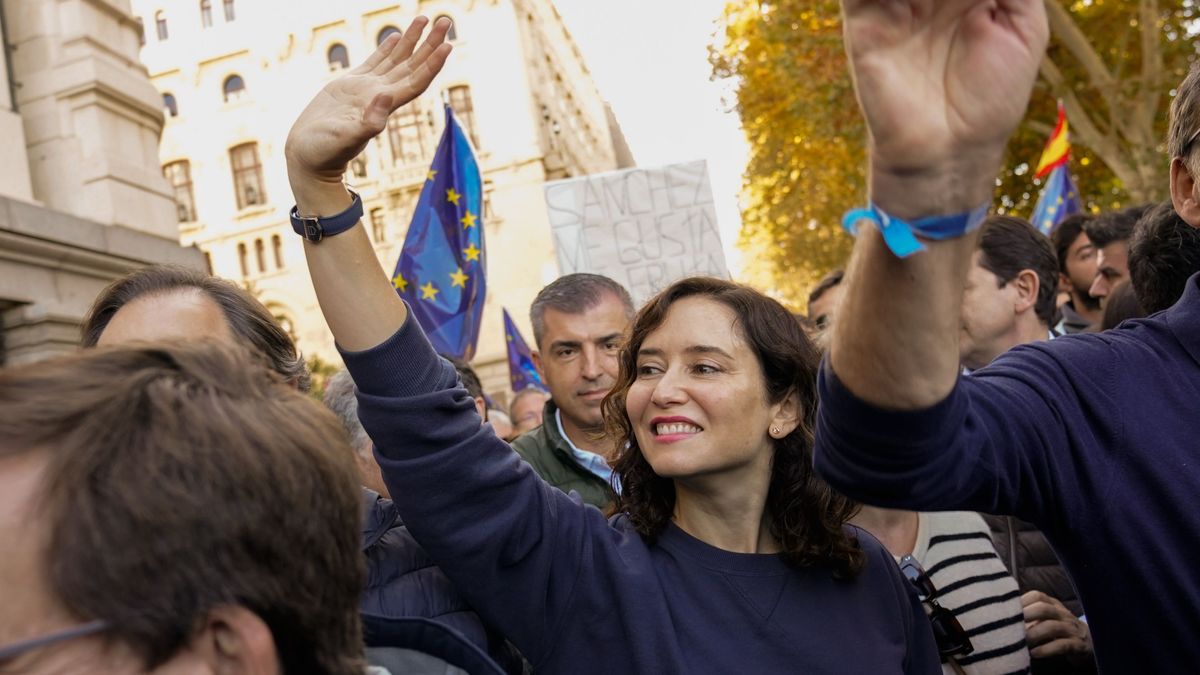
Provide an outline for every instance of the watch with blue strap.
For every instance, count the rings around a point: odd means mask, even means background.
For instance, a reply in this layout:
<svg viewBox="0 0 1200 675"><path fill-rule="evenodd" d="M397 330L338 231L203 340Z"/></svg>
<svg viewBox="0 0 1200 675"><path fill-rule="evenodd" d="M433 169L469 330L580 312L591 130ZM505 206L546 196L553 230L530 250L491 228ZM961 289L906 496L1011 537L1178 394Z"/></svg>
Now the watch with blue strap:
<svg viewBox="0 0 1200 675"><path fill-rule="evenodd" d="M319 242L325 237L337 235L353 227L362 218L364 210L361 198L357 193L347 188L347 192L352 196L352 202L350 206L340 213L328 217L304 216L298 215L298 209L295 205L289 213L291 224L295 232L314 244Z"/></svg>
<svg viewBox="0 0 1200 675"><path fill-rule="evenodd" d="M991 205L986 203L969 212L951 215L927 217L910 223L890 215L871 202L866 209L856 209L847 213L842 222L844 228L853 236L857 236L858 224L864 220L874 223L879 229L887 246L897 257L905 258L924 250L925 246L918 241L917 236L933 240L943 240L963 236L979 228L986 219Z"/></svg>

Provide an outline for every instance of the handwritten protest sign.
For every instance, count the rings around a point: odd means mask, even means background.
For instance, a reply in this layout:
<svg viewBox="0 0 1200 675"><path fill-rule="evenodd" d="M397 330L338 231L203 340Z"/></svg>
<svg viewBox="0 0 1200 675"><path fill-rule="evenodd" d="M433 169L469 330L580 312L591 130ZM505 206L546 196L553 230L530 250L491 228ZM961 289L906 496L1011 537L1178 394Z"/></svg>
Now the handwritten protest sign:
<svg viewBox="0 0 1200 675"><path fill-rule="evenodd" d="M608 276L625 285L638 305L672 282L684 276L706 275L729 278L719 235L706 161L697 161L654 168L637 168L546 183L545 195L560 274L587 272Z"/></svg>

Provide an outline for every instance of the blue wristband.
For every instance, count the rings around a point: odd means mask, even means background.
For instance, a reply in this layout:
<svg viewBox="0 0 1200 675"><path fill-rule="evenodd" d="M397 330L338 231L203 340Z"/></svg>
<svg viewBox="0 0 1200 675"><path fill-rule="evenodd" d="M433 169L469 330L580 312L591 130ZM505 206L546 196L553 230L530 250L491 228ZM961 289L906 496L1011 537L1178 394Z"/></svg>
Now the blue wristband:
<svg viewBox="0 0 1200 675"><path fill-rule="evenodd" d="M911 223L889 215L872 203L866 209L856 209L847 213L842 222L844 228L853 236L857 236L858 224L864 220L874 223L879 229L887 246L897 257L904 258L926 249L917 238L917 234L926 239L939 240L960 237L977 229L987 217L991 204L986 203L969 212L951 215L927 217Z"/></svg>

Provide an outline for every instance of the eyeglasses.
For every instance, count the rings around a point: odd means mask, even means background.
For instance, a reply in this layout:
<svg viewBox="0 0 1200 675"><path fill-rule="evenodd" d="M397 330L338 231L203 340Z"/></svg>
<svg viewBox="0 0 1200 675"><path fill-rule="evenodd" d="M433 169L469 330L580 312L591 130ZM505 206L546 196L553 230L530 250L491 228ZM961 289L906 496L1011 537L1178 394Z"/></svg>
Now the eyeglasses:
<svg viewBox="0 0 1200 675"><path fill-rule="evenodd" d="M906 555L898 563L904 575L916 589L921 602L930 605L929 617L938 649L943 661L947 661L951 657L968 655L975 650L967 634L953 612L941 606L935 599L939 591L919 562L912 555Z"/></svg>
<svg viewBox="0 0 1200 675"><path fill-rule="evenodd" d="M1200 129L1197 130L1183 145L1180 151L1180 157L1186 158L1191 146L1200 136Z"/></svg>
<svg viewBox="0 0 1200 675"><path fill-rule="evenodd" d="M70 628L24 640L0 647L0 670L18 657L31 651L62 642L99 633L109 628L108 623L98 620Z"/></svg>

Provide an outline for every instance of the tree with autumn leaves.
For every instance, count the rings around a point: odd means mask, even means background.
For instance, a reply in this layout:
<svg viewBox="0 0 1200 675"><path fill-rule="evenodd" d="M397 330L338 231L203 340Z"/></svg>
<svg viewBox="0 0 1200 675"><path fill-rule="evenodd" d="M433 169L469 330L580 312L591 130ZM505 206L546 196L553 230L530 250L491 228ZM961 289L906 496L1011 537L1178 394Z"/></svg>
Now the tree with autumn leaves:
<svg viewBox="0 0 1200 675"><path fill-rule="evenodd" d="M803 307L806 292L822 274L845 263L852 241L839 226L844 212L865 202L865 128L857 108L842 45L839 3L835 0L731 0L710 55L715 77L736 79L736 106L751 148L743 192L743 227L739 244L747 254L743 278L797 307ZM1167 166L1163 149L1170 98L1197 55L1200 26L1200 0L1046 0L1052 38L1025 121L1010 143L1007 161L998 178L995 207L999 212L1029 217L1041 186L1032 173L1056 117L1057 101L1062 100L1071 124L1072 170L1087 209L1098 210L1166 198Z"/></svg>

